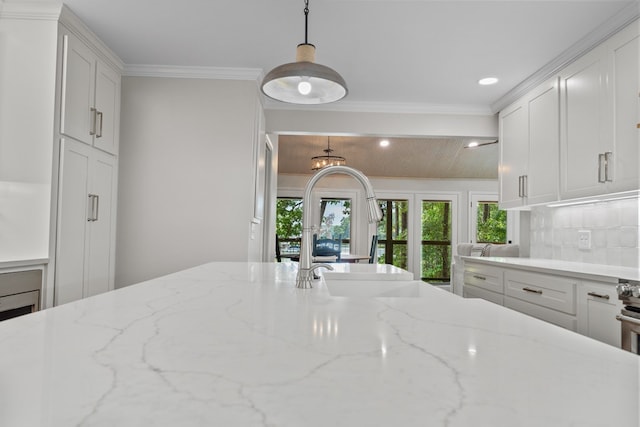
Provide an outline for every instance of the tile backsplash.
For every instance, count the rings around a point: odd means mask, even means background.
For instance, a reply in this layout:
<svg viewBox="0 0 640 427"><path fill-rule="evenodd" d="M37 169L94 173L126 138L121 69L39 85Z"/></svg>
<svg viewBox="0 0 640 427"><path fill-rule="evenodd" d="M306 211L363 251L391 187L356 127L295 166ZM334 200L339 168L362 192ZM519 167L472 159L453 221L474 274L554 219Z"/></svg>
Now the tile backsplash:
<svg viewBox="0 0 640 427"><path fill-rule="evenodd" d="M554 208L544 207L532 208L530 215L530 257L613 265L640 268L640 228L639 199L619 200L582 205L559 207ZM578 244L580 231L590 231L591 249L581 249Z"/></svg>

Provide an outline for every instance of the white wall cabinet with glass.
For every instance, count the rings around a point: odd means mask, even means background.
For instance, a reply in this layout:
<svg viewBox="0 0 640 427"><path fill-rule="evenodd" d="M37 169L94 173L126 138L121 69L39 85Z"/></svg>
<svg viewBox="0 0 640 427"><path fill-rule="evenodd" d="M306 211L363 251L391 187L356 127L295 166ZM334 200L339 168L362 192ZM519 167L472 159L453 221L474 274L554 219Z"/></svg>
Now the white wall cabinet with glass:
<svg viewBox="0 0 640 427"><path fill-rule="evenodd" d="M62 37L62 62L60 116L60 133L112 154L117 154L118 148L120 93L121 78L119 72L111 67L101 60L94 50L69 31L64 25L60 25L60 37Z"/></svg>
<svg viewBox="0 0 640 427"><path fill-rule="evenodd" d="M58 235L56 244L55 283L55 304L57 305L112 290L114 286L116 199L117 190L117 163L114 156L95 149L72 139L62 139L61 146L57 225Z"/></svg>
<svg viewBox="0 0 640 427"><path fill-rule="evenodd" d="M560 74L561 80L561 178L560 192L563 200L638 189L639 132L637 126L640 119L639 99L638 34L637 24L631 24L608 40L566 67Z"/></svg>
<svg viewBox="0 0 640 427"><path fill-rule="evenodd" d="M500 194L500 208L505 209L538 204L558 200L558 190L559 116L559 94L558 79L554 78L539 86L520 100L500 112L500 172L499 176Z"/></svg>

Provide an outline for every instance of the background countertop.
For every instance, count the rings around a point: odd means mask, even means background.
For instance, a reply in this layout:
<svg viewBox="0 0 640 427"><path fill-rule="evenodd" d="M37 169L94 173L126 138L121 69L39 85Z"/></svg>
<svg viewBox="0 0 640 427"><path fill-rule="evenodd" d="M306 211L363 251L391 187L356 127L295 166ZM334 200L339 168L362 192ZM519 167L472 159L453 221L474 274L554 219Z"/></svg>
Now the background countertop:
<svg viewBox="0 0 640 427"><path fill-rule="evenodd" d="M554 274L571 276L585 279L602 281L617 284L619 279L640 281L640 270L636 268L566 261L535 258L501 257L477 257L463 256L462 259L481 263L497 265L504 267L516 267Z"/></svg>
<svg viewBox="0 0 640 427"><path fill-rule="evenodd" d="M310 290L295 289L296 263L212 263L115 291L0 323L0 425L7 426L297 426L544 426L639 426L640 357L482 300L465 300L424 283L424 298L350 298L330 296L323 281Z"/></svg>

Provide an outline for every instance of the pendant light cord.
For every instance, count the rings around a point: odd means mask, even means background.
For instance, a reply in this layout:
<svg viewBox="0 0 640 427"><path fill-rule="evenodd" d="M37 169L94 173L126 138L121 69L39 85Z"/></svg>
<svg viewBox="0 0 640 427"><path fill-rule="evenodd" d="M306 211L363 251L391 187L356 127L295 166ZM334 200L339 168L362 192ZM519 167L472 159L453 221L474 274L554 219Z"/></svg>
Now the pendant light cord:
<svg viewBox="0 0 640 427"><path fill-rule="evenodd" d="M308 6L309 4L309 0L305 0L305 7L304 11L305 17L305 44L308 44L308 18L309 10Z"/></svg>

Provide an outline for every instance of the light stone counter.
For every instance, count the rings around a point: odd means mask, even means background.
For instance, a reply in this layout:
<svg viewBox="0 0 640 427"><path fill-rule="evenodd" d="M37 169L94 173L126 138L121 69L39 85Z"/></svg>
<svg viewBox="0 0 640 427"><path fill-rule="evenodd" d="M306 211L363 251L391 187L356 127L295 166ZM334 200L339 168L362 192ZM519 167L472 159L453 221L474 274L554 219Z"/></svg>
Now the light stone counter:
<svg viewBox="0 0 640 427"><path fill-rule="evenodd" d="M512 267L553 274L563 275L591 280L597 280L617 284L619 279L623 279L635 281L640 281L640 269L629 267L595 264L591 263L573 262L557 260L534 258L502 257L477 257L461 256L463 260L495 265L501 267Z"/></svg>
<svg viewBox="0 0 640 427"><path fill-rule="evenodd" d="M0 323L0 426L20 427L57 426L275 426L279 427L372 426L594 426L638 427L640 357L487 302L463 299L425 284L424 298L350 298L329 296L323 281L310 290L294 289L295 264L212 263L98 296Z"/></svg>

